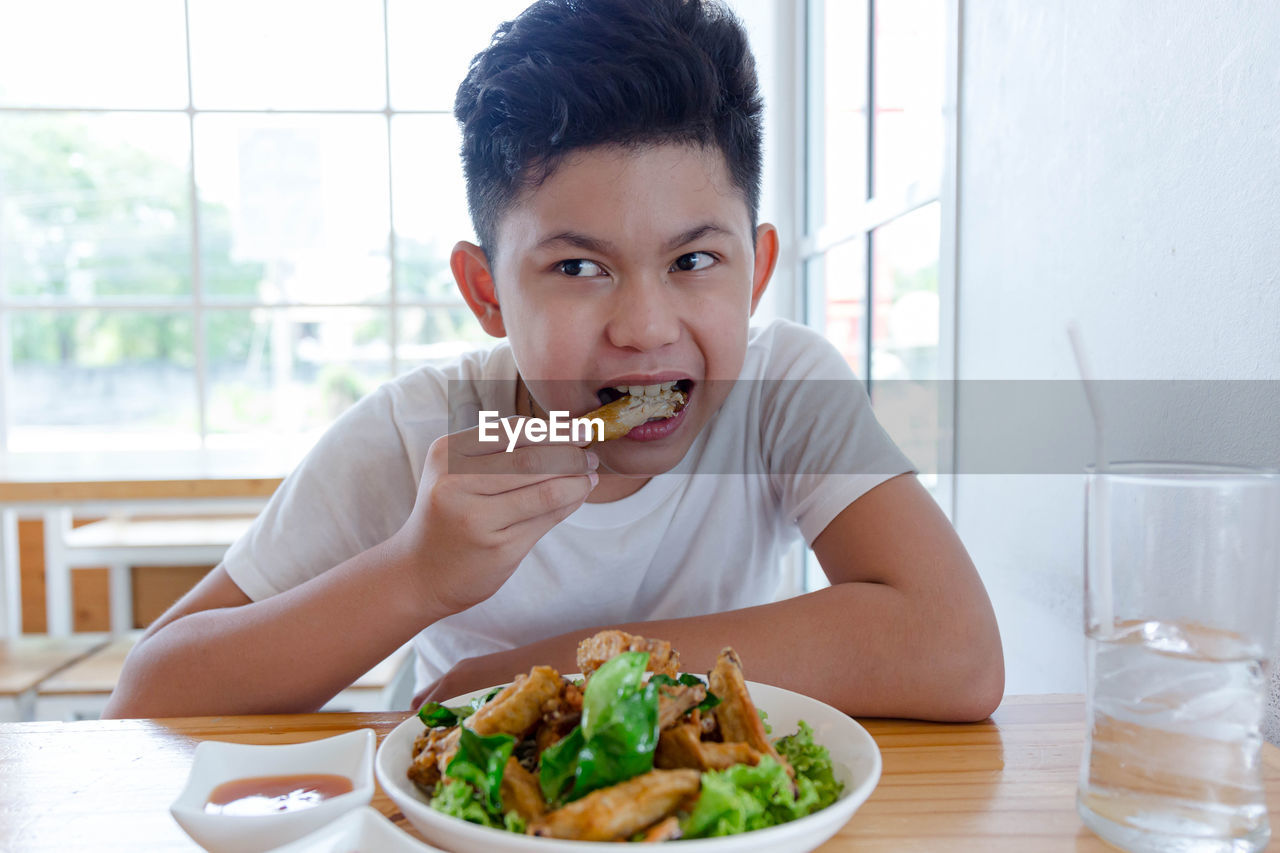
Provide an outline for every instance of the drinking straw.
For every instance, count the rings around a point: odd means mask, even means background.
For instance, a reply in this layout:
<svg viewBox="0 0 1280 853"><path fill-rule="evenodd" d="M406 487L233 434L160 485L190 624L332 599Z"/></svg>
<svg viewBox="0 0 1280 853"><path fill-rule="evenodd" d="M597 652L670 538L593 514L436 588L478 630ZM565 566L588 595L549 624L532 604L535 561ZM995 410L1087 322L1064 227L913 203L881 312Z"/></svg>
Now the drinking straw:
<svg viewBox="0 0 1280 853"><path fill-rule="evenodd" d="M1078 322L1072 318L1066 329L1073 351L1077 368L1081 378L1094 427L1095 479L1095 501L1093 505L1098 511L1093 533L1096 538L1095 552L1097 556L1094 575L1101 589L1093 596L1086 595L1086 633L1092 633L1091 609L1096 608L1096 623L1109 634L1115 629L1112 607L1112 581L1109 527L1109 517L1105 509L1108 503L1104 420L1101 405L1097 395L1097 383L1085 350ZM1090 560L1085 554L1086 566Z"/></svg>
<svg viewBox="0 0 1280 853"><path fill-rule="evenodd" d="M1067 323L1067 332L1073 351L1077 368L1082 380L1084 391L1092 418L1094 429L1095 472L1100 474L1104 472L1106 460L1102 409L1096 393L1096 379L1092 371L1083 343L1078 322L1073 319Z"/></svg>

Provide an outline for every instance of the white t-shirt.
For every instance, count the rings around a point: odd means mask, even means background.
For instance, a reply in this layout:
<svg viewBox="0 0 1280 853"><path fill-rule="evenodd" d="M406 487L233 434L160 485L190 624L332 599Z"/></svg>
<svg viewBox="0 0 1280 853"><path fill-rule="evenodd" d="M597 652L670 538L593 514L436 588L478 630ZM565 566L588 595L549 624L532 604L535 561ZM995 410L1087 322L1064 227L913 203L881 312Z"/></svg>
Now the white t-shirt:
<svg viewBox="0 0 1280 853"><path fill-rule="evenodd" d="M653 478L634 494L614 502L584 505L543 537L500 589L486 601L424 628L415 639L418 690L440 677L461 659L508 649L578 629L615 623L693 616L766 603L775 599L781 581L780 558L799 535L810 545L839 512L875 485L913 468L876 422L863 389L836 350L813 330L784 320L751 330L741 380L675 469ZM445 369L421 367L382 386L342 415L277 491L252 528L226 554L223 566L250 598L258 600L295 586L392 536L410 515L429 444L449 431L450 390L456 424L475 425L480 407L511 414L517 370L508 344L464 355Z"/></svg>

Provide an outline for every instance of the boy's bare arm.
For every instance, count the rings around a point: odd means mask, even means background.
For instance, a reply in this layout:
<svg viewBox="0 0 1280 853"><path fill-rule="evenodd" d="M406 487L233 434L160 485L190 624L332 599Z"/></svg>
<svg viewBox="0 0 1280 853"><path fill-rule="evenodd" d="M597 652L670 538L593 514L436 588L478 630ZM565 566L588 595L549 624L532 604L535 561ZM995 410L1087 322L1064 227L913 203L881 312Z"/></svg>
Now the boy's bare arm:
<svg viewBox="0 0 1280 853"><path fill-rule="evenodd" d="M721 647L732 645L741 654L748 678L809 694L851 714L959 721L983 719L998 705L1003 693L1003 657L996 620L980 578L949 522L913 475L903 475L878 486L846 508L815 541L814 549L833 586L777 603L706 616L617 626L636 633L668 640L680 651L684 670L699 672L710 670ZM463 662L424 697L440 700L472 689L503 682L535 663L548 663L568 672L575 671L576 642L592 631L588 628L515 650Z"/></svg>
<svg viewBox="0 0 1280 853"><path fill-rule="evenodd" d="M408 595L386 595L387 588L403 588L404 556L390 540L298 587L258 602L251 602L220 565L148 630L130 655L103 717L156 717L219 714L298 712L316 709L412 636L420 625L446 616Z"/></svg>
<svg viewBox="0 0 1280 853"><path fill-rule="evenodd" d="M511 453L477 441L477 429L446 436L432 444L416 503L405 525L392 537L291 590L252 603L220 566L151 627L129 656L105 716L148 716L293 712L315 709L428 625L487 598L502 585L537 540L584 501L595 482L594 459L579 446L519 446Z"/></svg>

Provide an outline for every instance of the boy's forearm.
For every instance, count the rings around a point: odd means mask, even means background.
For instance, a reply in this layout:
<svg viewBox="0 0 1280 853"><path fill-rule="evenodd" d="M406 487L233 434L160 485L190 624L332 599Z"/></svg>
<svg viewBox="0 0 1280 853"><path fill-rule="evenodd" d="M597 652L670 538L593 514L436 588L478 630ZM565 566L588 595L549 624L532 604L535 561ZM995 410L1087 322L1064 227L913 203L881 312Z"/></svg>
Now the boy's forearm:
<svg viewBox="0 0 1280 853"><path fill-rule="evenodd" d="M965 611L941 601L931 608L886 584L846 583L776 603L704 616L610 626L669 641L680 653L684 671L707 673L722 648L732 645L741 656L747 678L808 694L851 714L945 720L985 719L1000 701L1003 685L1003 659L994 620L962 615ZM507 652L469 661L430 698L440 699L506 681L535 664L549 664L564 672L576 671L576 643L597 629L582 629Z"/></svg>
<svg viewBox="0 0 1280 853"><path fill-rule="evenodd" d="M406 589L405 574L413 570L409 556L390 540L291 590L244 606L199 611L176 619L139 643L130 656L104 715L121 717L298 712L315 710L428 624L449 614L437 613Z"/></svg>

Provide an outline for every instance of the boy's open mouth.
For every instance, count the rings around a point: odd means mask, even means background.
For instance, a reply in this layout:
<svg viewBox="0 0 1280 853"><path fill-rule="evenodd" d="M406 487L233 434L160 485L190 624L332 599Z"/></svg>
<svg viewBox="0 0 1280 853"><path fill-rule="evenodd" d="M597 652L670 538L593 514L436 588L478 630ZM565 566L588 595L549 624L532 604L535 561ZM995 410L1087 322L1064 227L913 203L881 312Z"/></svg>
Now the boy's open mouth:
<svg viewBox="0 0 1280 853"><path fill-rule="evenodd" d="M604 386L596 392L603 406L586 414L583 418L599 418L604 424L603 441L623 437L634 429L656 422L671 421L673 428L679 421L679 416L688 403L694 384L691 380L681 379L641 386L637 385ZM659 437L649 429L637 431L636 438L646 435L646 441Z"/></svg>
<svg viewBox="0 0 1280 853"><path fill-rule="evenodd" d="M597 396L602 406L612 403L624 397L660 399L672 401L675 413L681 410L687 403L693 387L692 380L682 379L667 382L648 385L605 386L597 391ZM651 418L648 420L660 420L663 418Z"/></svg>

